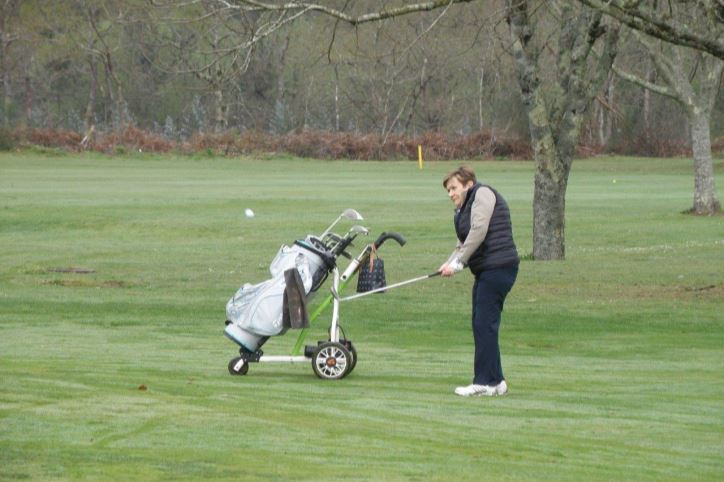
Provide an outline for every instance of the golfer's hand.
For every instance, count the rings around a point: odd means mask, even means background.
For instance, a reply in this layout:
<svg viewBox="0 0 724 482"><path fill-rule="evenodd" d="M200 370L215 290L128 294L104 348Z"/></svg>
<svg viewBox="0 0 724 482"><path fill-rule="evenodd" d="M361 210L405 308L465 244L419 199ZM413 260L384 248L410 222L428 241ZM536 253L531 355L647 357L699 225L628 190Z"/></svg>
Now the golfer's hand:
<svg viewBox="0 0 724 482"><path fill-rule="evenodd" d="M463 263L458 259L453 259L453 261L448 263L443 264L440 268L439 271L443 277L451 277L456 273L462 271L464 267Z"/></svg>
<svg viewBox="0 0 724 482"><path fill-rule="evenodd" d="M439 269L438 272L440 272L443 277L450 277L454 275L455 273L451 267L446 263L447 264L443 264Z"/></svg>

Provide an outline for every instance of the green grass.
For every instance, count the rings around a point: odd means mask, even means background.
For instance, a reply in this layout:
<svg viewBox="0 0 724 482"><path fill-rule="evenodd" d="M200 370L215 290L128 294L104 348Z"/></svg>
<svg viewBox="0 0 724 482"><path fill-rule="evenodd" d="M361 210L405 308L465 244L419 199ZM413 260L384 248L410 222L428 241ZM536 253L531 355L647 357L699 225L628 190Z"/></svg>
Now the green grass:
<svg viewBox="0 0 724 482"><path fill-rule="evenodd" d="M358 368L344 380L329 383L316 378L309 364L253 364L247 377L229 377L226 365L237 349L223 334L224 305L241 283L262 281L279 246L326 227L347 206L361 211L374 239L384 229L404 233L409 244L382 248L389 283L428 273L438 267L454 246L450 206L440 182L453 163L427 163L421 171L414 162L326 162L294 159L262 160L143 156L108 157L30 152L0 155L0 479L63 480L682 480L719 480L724 469L724 218L681 215L692 204L693 174L690 160L607 158L575 162L567 195L567 260L559 262L523 261L518 281L506 304L500 342L510 395L490 400L454 397L452 389L471 380L472 340L469 323L471 275L435 280L343 304L340 321L359 352ZM504 194L511 205L516 240L522 256L531 252L533 165L527 162L478 162L475 170ZM288 354L297 336L293 331L264 345L268 354ZM309 341L325 338L329 311L312 328ZM52 271L69 267L93 269L85 274ZM245 207L255 209L257 218L244 218Z"/></svg>

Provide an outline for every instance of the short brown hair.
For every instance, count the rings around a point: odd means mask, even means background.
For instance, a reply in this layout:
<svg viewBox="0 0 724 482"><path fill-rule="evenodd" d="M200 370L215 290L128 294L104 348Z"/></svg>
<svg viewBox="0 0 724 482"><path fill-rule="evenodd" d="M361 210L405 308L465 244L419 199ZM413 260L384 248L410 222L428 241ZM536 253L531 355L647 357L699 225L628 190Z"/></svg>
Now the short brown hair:
<svg viewBox="0 0 724 482"><path fill-rule="evenodd" d="M469 181L475 183L477 182L475 174L471 167L465 166L461 166L447 174L444 178L442 183L445 188L447 187L447 183L454 177L457 178L460 183L464 185Z"/></svg>

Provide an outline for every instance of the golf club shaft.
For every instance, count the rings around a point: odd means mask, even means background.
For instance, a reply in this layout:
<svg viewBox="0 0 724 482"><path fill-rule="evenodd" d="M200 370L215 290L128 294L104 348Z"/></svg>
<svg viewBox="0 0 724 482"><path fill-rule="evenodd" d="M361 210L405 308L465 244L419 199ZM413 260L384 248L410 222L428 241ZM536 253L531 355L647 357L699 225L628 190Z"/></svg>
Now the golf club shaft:
<svg viewBox="0 0 724 482"><path fill-rule="evenodd" d="M339 301L346 301L362 297L376 293L392 289L410 284L427 279L440 275L440 272L437 272L397 283L365 292L345 297L339 299Z"/></svg>

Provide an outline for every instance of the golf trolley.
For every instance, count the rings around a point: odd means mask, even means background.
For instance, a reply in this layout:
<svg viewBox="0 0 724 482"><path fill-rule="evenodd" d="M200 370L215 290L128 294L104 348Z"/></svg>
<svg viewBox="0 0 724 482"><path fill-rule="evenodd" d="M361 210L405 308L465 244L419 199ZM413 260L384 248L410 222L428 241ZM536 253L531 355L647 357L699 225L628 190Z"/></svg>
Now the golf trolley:
<svg viewBox="0 0 724 482"><path fill-rule="evenodd" d="M228 370L231 375L247 375L251 363L264 362L311 362L314 373L320 378L328 380L342 379L354 370L357 360L357 352L351 341L347 339L339 323L340 302L374 293L424 279L435 274L342 298L338 294L359 270L361 263L368 261L372 251L378 249L387 239L394 239L401 247L407 242L400 234L383 232L374 242L366 245L358 256L353 258L347 251L359 234L368 235L370 230L360 225L354 225L342 236L331 231L342 218L359 222L363 217L354 209L347 209L319 236L309 235L290 246L282 246L270 266L271 279L256 285L244 284L227 303L226 309L227 317L225 335L240 346L239 355L229 361ZM295 312L298 316L301 310L305 322L291 354L287 356L270 356L263 353L261 346L272 336L284 335L289 328L298 328L289 312ZM315 345L303 345L307 330L308 323L313 321L332 303L332 317L327 340L320 341ZM331 272L332 276L331 292L307 319L306 314L306 304L324 283ZM336 262L341 255L351 261L341 274Z"/></svg>

